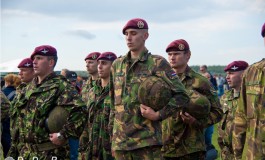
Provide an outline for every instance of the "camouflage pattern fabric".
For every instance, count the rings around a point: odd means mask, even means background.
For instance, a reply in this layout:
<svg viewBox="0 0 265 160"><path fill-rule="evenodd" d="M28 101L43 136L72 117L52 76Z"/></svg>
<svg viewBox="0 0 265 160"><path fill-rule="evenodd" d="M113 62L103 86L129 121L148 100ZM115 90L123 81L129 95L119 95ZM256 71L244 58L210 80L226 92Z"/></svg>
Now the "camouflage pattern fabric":
<svg viewBox="0 0 265 160"><path fill-rule="evenodd" d="M89 121L88 121L84 128L83 132L79 139L79 159L84 160L86 159L87 155L86 149L87 151L88 149L88 145L87 145L89 142L89 130L91 127L91 123L90 125ZM87 81L83 84L81 95L82 95L82 100L86 103L84 104L88 104L89 99L88 98L90 93L89 90L95 86L96 82L94 79L93 81L91 76L90 76Z"/></svg>
<svg viewBox="0 0 265 160"><path fill-rule="evenodd" d="M184 123L179 113L175 114L162 122L162 129L163 135L162 139L164 144L162 150L163 155L165 158L180 157L188 155L197 152L201 152L205 153L205 149L204 128L220 121L222 116L222 112L221 108L216 92L212 87L209 81L204 77L190 68L191 67L187 67L184 73L178 75L181 81L190 95L195 91L199 93L208 99L204 102L207 103L209 100L211 105L202 106L196 105L199 107L204 107L199 109L202 113L209 116L199 117L195 117L197 120L195 124L191 125ZM195 103L203 103L198 101L197 102L198 98L191 98L189 105L196 106Z"/></svg>
<svg viewBox="0 0 265 160"><path fill-rule="evenodd" d="M20 154L18 154L24 144L23 143L20 139L19 132L19 128L23 127L23 124L22 124L25 112L26 101L25 96L26 92L26 88L27 84L25 83L21 83L16 89L16 95L14 98L12 102L12 106L10 112L11 120L10 124L11 136L11 147L9 151L8 156L12 157L15 159L17 159L19 155Z"/></svg>
<svg viewBox="0 0 265 160"><path fill-rule="evenodd" d="M91 76L90 76L87 81L83 84L81 93L82 97L82 100L86 103L88 100L87 96L88 97L89 96L89 92L88 92L90 89L91 88L94 86L96 82L95 81L94 79L93 81Z"/></svg>
<svg viewBox="0 0 265 160"><path fill-rule="evenodd" d="M114 91L111 94L111 102L114 106L111 111L111 119L113 118L112 150L117 151L129 151L149 146L162 146L161 136L162 134L161 125L161 121L152 121L143 117L140 110L140 103L137 95L140 84L150 76L156 76L160 77L168 83L171 89L173 95L168 104L163 108L159 112L161 120L165 119L183 108L183 106L189 102L189 98L184 87L181 83L168 62L161 56L153 55L146 50L140 54L139 58L135 60L131 60L130 51L127 55L117 59L113 63L111 71L111 88L114 87Z"/></svg>
<svg viewBox="0 0 265 160"><path fill-rule="evenodd" d="M19 154L25 159L31 159L34 157L38 157L39 160L46 159L50 159L54 156L58 159L69 159L69 145L62 146L58 146L58 148L52 149L36 148L36 146L47 143L51 143L49 136L49 132L47 127L45 123L49 113L55 106L60 106L65 108L69 112L69 116L66 123L63 128L60 132L65 138L72 137L79 138L83 130L84 125L86 124L87 118L86 114L87 114L85 105L74 87L62 76L51 73L40 83L42 84L37 84L37 76L26 88L27 92L26 93L25 102L21 106L26 104L25 110L25 114L23 116L23 125L19 129L19 135L21 139L24 144Z"/></svg>
<svg viewBox="0 0 265 160"><path fill-rule="evenodd" d="M235 116L235 120L232 143L235 154L235 159L241 159L243 154L243 148L246 153L246 159L250 159L257 160L265 159L265 59L260 60L262 61L253 64L247 69L245 71L243 75L241 90L238 107Z"/></svg>
<svg viewBox="0 0 265 160"><path fill-rule="evenodd" d="M157 111L163 108L169 101L172 96L170 87L169 86L164 80L156 76L150 76L144 81L143 81L139 87L138 92L138 98L140 103L146 105L146 106L150 106L153 110Z"/></svg>
<svg viewBox="0 0 265 160"><path fill-rule="evenodd" d="M230 90L225 92L223 96L221 97L220 102L222 106L223 112L224 113L223 117L221 121L218 125L218 143L220 147L221 151L220 156L221 154L221 158L225 160L229 160L233 159L234 155L232 147L232 132L234 124L234 120L236 108L237 108L238 104L239 93L234 91L233 89Z"/></svg>
<svg viewBox="0 0 265 160"><path fill-rule="evenodd" d="M88 110L89 114L88 119L90 126L88 133L89 133L88 138L89 136L89 143L85 145L89 146L88 147L86 151L87 155L86 159L89 160L109 160L113 159L112 155L111 154L111 145L110 136L112 131L109 131L108 129L110 110L111 106L109 92L110 87L108 85L104 87L101 87L101 81L99 78L96 82L95 86L90 89L89 91L88 104L87 102Z"/></svg>
<svg viewBox="0 0 265 160"><path fill-rule="evenodd" d="M1 123L2 121L2 120L8 118L10 115L10 105L11 105L9 100L8 99L2 91L0 91L1 97Z"/></svg>
<svg viewBox="0 0 265 160"><path fill-rule="evenodd" d="M120 160L163 160L163 159L160 148L162 147L158 146L152 146L150 147L145 147L140 149L136 149L132 151L115 151L115 159Z"/></svg>

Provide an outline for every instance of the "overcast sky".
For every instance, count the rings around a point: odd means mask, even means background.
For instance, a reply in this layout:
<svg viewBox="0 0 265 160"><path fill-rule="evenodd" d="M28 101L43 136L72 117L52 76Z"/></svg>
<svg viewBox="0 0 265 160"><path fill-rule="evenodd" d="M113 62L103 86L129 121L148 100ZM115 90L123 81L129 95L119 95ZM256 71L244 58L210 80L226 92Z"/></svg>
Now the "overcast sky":
<svg viewBox="0 0 265 160"><path fill-rule="evenodd" d="M150 35L146 43L146 47L154 54L159 54L167 58L165 50L168 44L174 40L182 38L189 43L192 54L189 65L226 65L235 60L244 60L251 64L262 59L265 55L265 49L261 33L261 28L265 21L265 0L185 0L130 0L33 0L1 0L1 63L12 60L25 58L30 56L36 46L46 44L54 46L57 50L59 59L55 69L60 71L63 67L72 70L85 70L85 63L84 59L88 53L96 51L102 52L111 51L117 54L118 56L126 54L128 50L122 30L123 27L129 19L138 17L146 20L149 26L149 31Z"/></svg>

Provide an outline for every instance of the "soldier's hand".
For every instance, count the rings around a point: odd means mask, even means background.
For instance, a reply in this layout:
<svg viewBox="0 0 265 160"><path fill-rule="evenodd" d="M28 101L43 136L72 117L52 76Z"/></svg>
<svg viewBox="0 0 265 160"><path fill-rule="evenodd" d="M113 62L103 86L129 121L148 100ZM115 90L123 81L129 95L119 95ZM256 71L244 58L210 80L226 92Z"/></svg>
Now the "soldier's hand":
<svg viewBox="0 0 265 160"><path fill-rule="evenodd" d="M156 112L151 108L145 105L141 104L140 107L141 112L142 116L150 120L154 121L159 120L160 116L159 118L159 113L158 111Z"/></svg>
<svg viewBox="0 0 265 160"><path fill-rule="evenodd" d="M53 133L49 134L51 142L56 145L63 145L64 144L66 140L65 139L61 140L58 139L57 134L58 133Z"/></svg>
<svg viewBox="0 0 265 160"><path fill-rule="evenodd" d="M193 125L196 120L197 122L197 119L190 115L190 114L186 112L182 113L184 112L180 112L180 115L184 123L191 125Z"/></svg>

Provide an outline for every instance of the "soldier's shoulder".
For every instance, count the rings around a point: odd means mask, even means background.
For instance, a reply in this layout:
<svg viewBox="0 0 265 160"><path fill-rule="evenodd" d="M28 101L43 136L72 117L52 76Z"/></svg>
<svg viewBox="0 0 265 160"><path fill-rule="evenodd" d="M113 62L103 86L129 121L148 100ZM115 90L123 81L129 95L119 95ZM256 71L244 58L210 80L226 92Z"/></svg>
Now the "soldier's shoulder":
<svg viewBox="0 0 265 160"><path fill-rule="evenodd" d="M244 73L244 76L249 76L256 75L255 73L265 72L265 58L263 59L262 60L255 63L254 63L247 68Z"/></svg>
<svg viewBox="0 0 265 160"><path fill-rule="evenodd" d="M189 73L190 77L194 79L194 85L201 86L203 86L207 88L211 86L210 81L202 75L201 74L197 72L192 69L189 71Z"/></svg>
<svg viewBox="0 0 265 160"><path fill-rule="evenodd" d="M226 90L223 95L222 95L220 99L224 100L228 99L231 95L232 94L232 90L230 89L231 90Z"/></svg>

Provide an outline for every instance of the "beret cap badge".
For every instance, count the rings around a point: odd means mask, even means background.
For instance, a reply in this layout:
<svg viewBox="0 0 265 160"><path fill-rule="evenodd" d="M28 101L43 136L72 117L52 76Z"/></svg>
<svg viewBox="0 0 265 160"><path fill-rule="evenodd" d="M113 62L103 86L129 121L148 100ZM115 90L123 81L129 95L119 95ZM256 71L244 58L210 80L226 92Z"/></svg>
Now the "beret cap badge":
<svg viewBox="0 0 265 160"><path fill-rule="evenodd" d="M142 21L138 21L137 24L138 28L144 28L144 22Z"/></svg>
<svg viewBox="0 0 265 160"><path fill-rule="evenodd" d="M183 44L179 44L178 48L180 49L178 50L182 50L181 51L185 49L185 45Z"/></svg>

